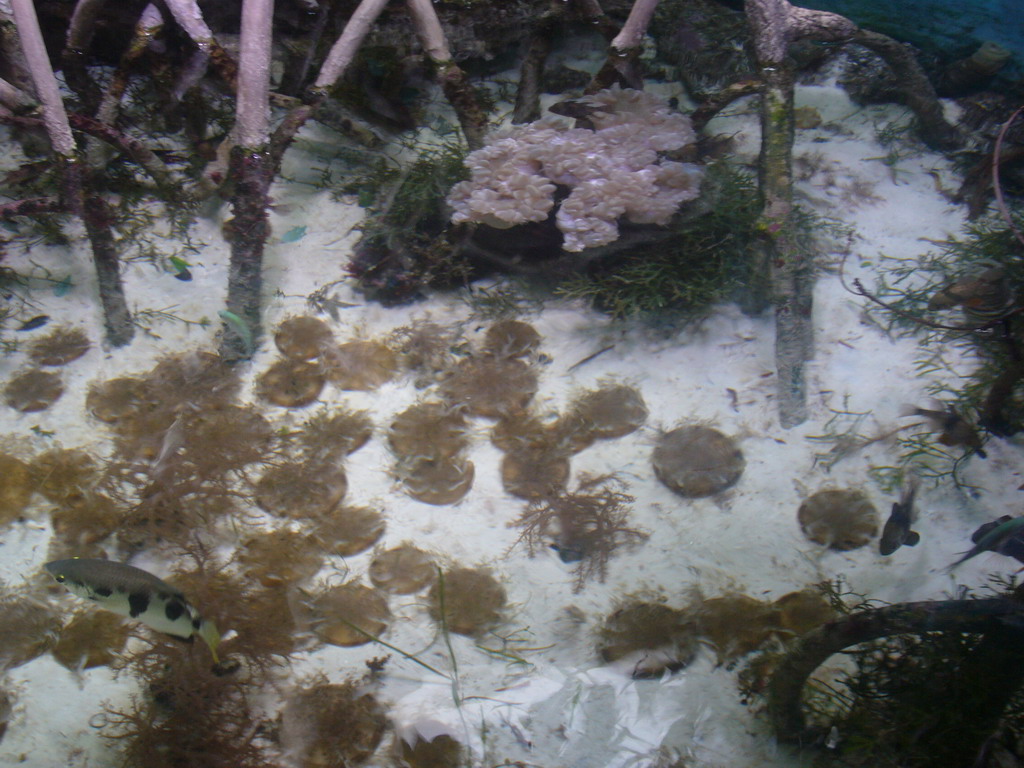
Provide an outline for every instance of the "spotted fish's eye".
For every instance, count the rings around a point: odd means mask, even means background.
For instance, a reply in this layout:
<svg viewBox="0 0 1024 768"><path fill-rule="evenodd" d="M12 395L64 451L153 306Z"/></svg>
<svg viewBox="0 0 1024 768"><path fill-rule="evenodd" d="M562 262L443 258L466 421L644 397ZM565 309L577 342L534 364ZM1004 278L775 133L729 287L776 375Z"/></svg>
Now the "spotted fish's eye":
<svg viewBox="0 0 1024 768"><path fill-rule="evenodd" d="M58 574L54 576L55 580L59 583L63 583L66 579L66 577L62 574Z"/></svg>

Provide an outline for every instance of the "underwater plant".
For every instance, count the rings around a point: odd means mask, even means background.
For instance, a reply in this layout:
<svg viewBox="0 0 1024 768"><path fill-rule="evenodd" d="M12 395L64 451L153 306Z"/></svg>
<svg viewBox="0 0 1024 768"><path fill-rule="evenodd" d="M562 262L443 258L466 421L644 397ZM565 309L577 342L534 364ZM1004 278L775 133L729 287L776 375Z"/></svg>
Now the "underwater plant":
<svg viewBox="0 0 1024 768"><path fill-rule="evenodd" d="M335 386L343 390L370 391L377 389L397 376L401 367L398 355L384 343L373 341L353 341L325 349L320 359L320 364L328 380Z"/></svg>
<svg viewBox="0 0 1024 768"><path fill-rule="evenodd" d="M324 642L340 646L359 646L372 641L386 630L391 620L391 614L386 597L379 591L355 582L349 582L338 586L330 587L310 597L305 603L309 612L309 621L315 634Z"/></svg>
<svg viewBox="0 0 1024 768"><path fill-rule="evenodd" d="M288 408L298 408L307 406L317 400L326 382L326 375L319 364L301 359L285 358L274 363L257 378L257 393L260 398L276 405Z"/></svg>
<svg viewBox="0 0 1024 768"><path fill-rule="evenodd" d="M319 357L323 351L334 344L334 337L328 325L318 318L310 316L292 316L281 322L274 334L274 340L278 349L286 358L298 360L309 360Z"/></svg>
<svg viewBox="0 0 1024 768"><path fill-rule="evenodd" d="M652 457L652 463L657 477L667 487L685 498L701 498L719 493L733 486L739 479L745 467L745 459L735 440L710 427L691 425L674 429L659 436Z"/></svg>
<svg viewBox="0 0 1024 768"><path fill-rule="evenodd" d="M675 672L690 664L700 649L695 618L690 612L673 608L663 604L643 601L631 601L611 613L597 629L597 650L605 663L620 662L629 666L631 676L638 679L659 677L666 672Z"/></svg>
<svg viewBox="0 0 1024 768"><path fill-rule="evenodd" d="M620 548L645 540L649 534L628 526L630 506L636 498L620 490L625 484L615 475L584 475L580 479L574 492L551 496L532 501L510 526L523 528L517 542L525 542L532 557L541 546L550 546L556 550L563 562L574 563L574 592L580 592L588 579L594 578L603 583L607 575L608 564L613 553Z"/></svg>
<svg viewBox="0 0 1024 768"><path fill-rule="evenodd" d="M441 396L450 404L462 407L471 415L493 419L498 419L524 409L538 390L537 374L528 364L517 358L479 357L470 356L458 363L441 385Z"/></svg>
<svg viewBox="0 0 1024 768"><path fill-rule="evenodd" d="M817 492L801 503L798 512L798 521L802 531L809 540L837 551L847 551L859 548L870 542L878 533L880 521L878 513L865 494L857 489L826 489Z"/></svg>
<svg viewBox="0 0 1024 768"><path fill-rule="evenodd" d="M83 356L92 346L86 334L81 328L66 326L59 326L46 335L33 341L28 347L28 355L33 362L41 366L62 366Z"/></svg>
<svg viewBox="0 0 1024 768"><path fill-rule="evenodd" d="M309 539L320 544L328 555L347 557L367 550L379 541L386 529L385 517L379 511L367 507L344 507L337 508L317 521Z"/></svg>
<svg viewBox="0 0 1024 768"><path fill-rule="evenodd" d="M429 615L449 632L470 636L477 636L499 623L507 601L505 589L488 569L457 567L439 573L438 578L427 594Z"/></svg>
<svg viewBox="0 0 1024 768"><path fill-rule="evenodd" d="M19 459L3 452L0 456L0 477L4 478L0 486L0 526L17 518L28 505L34 490L34 482L31 477L29 466Z"/></svg>
<svg viewBox="0 0 1024 768"><path fill-rule="evenodd" d="M60 376L55 373L36 369L20 372L7 381L3 391L6 404L16 410L26 413L36 412L48 409L55 402L60 398L64 391L64 386Z"/></svg>
<svg viewBox="0 0 1024 768"><path fill-rule="evenodd" d="M397 547L376 553L369 566L368 575L372 583L379 588L397 594L413 594L433 584L437 577L437 567L432 556L410 543L403 543Z"/></svg>

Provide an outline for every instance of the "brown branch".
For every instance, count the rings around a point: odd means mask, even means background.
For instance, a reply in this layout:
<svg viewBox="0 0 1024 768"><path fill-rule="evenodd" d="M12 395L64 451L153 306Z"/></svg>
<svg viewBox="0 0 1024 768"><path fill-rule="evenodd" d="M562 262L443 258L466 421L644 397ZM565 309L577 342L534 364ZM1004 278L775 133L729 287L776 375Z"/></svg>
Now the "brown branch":
<svg viewBox="0 0 1024 768"><path fill-rule="evenodd" d="M852 284L856 290L850 291L856 295L860 295L881 306L896 315L926 327L941 330L968 332L976 332L989 330L1003 322L1010 317L1024 312L1024 307L1016 308L999 317L976 326L957 326L947 325L931 321L900 309L895 306L880 299L865 289L859 279L853 279Z"/></svg>
<svg viewBox="0 0 1024 768"><path fill-rule="evenodd" d="M1024 105L1014 112L1001 128L995 142L992 159L992 182L997 206L1002 216L1018 241L1024 244L1024 237L1016 226L1006 206L999 178L999 171L1001 151L1007 132L1013 123L1024 110Z"/></svg>
<svg viewBox="0 0 1024 768"><path fill-rule="evenodd" d="M973 600L930 601L892 605L858 612L827 623L800 638L775 671L768 686L768 709L777 739L787 743L810 743L819 735L807 730L800 698L806 682L812 673L831 656L849 647L881 638L899 634L921 634L933 632L983 633L998 627L1001 619L1019 621L1024 617L1024 606L1019 601L1003 598Z"/></svg>

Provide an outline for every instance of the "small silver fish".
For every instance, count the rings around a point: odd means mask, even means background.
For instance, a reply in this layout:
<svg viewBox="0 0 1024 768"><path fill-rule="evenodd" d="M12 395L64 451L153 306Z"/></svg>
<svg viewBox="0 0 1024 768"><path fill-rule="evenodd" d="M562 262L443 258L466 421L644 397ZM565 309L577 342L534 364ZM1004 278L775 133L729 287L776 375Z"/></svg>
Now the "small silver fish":
<svg viewBox="0 0 1024 768"><path fill-rule="evenodd" d="M49 562L44 566L57 581L77 596L91 601L105 609L138 620L155 630L189 642L198 635L209 647L215 663L220 665L216 650L221 637L213 622L203 619L180 591L148 572L130 565L103 559L75 558Z"/></svg>
<svg viewBox="0 0 1024 768"><path fill-rule="evenodd" d="M920 541L920 534L910 529L917 517L914 502L919 482L913 475L903 488L899 502L893 503L890 515L885 524L879 544L880 555L887 556L893 553L902 546L914 546Z"/></svg>

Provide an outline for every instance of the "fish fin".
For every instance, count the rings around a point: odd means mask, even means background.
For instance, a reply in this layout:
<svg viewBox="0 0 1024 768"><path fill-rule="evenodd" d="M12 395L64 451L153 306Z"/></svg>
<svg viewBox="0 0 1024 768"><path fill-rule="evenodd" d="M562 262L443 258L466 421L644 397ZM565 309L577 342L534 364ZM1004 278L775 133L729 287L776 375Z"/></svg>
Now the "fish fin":
<svg viewBox="0 0 1024 768"><path fill-rule="evenodd" d="M214 622L204 619L200 628L196 633L207 644L216 665L220 665L220 661L216 651L222 636L219 632Z"/></svg>
<svg viewBox="0 0 1024 768"><path fill-rule="evenodd" d="M903 545L912 547L916 545L920 540L920 536L917 532L913 531L909 531L904 539Z"/></svg>

